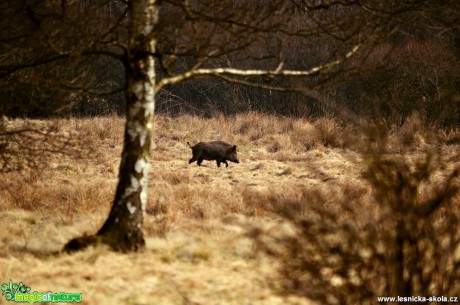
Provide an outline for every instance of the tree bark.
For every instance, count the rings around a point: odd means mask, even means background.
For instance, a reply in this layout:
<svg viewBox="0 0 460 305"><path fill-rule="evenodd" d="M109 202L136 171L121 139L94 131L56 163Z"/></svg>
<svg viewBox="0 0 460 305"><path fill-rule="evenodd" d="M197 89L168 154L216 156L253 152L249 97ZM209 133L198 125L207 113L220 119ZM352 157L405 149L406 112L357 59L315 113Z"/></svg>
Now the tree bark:
<svg viewBox="0 0 460 305"><path fill-rule="evenodd" d="M107 244L115 250L125 252L141 250L145 245L145 241L142 228L143 224L143 216L147 202L149 165L150 161L151 132L155 105L155 75L153 54L155 50L156 41L153 35L153 29L158 20L158 8L155 0L130 0L129 48L125 63L128 96L127 101L127 110L123 149L119 171L119 180L111 211L108 218L96 235L92 236L85 236L74 239L67 243L64 250L69 251L77 250L93 244Z"/></svg>

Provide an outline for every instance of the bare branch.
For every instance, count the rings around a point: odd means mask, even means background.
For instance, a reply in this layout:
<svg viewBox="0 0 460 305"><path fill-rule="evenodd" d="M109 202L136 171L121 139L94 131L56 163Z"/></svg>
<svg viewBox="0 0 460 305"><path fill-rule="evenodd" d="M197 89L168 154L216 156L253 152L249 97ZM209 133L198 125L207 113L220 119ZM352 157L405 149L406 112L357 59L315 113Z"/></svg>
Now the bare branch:
<svg viewBox="0 0 460 305"><path fill-rule="evenodd" d="M301 77L312 76L331 69L342 63L347 59L354 55L360 49L360 44L357 44L343 57L327 63L325 64L316 66L308 70L282 70L283 62L280 62L275 70L259 70L245 69L223 68L218 68L204 69L206 68L191 70L186 72L172 77L167 77L159 81L155 89L156 93L164 86L178 83L191 78L202 76L219 76L223 75L242 76L267 76L271 77L280 76L288 76Z"/></svg>

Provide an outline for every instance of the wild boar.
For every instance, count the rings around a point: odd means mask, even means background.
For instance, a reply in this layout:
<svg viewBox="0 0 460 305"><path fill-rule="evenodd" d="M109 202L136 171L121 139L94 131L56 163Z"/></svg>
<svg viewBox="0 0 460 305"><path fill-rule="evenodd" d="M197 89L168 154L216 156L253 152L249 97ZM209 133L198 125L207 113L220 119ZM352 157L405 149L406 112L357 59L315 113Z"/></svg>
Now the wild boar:
<svg viewBox="0 0 460 305"><path fill-rule="evenodd" d="M222 141L214 141L210 142L200 142L193 146L188 142L187 143L192 150L192 157L189 161L189 164L196 161L199 167L204 160L216 160L217 166L220 167L220 164L223 163L228 167L227 160L232 162L239 163L239 161L237 158L236 145L232 145Z"/></svg>

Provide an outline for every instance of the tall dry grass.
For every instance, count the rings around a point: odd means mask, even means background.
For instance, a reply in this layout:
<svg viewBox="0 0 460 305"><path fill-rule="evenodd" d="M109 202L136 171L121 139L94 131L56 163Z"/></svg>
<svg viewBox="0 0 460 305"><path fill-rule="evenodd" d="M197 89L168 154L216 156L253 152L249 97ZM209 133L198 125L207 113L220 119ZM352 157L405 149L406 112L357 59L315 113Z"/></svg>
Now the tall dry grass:
<svg viewBox="0 0 460 305"><path fill-rule="evenodd" d="M229 117L223 116L208 119L187 115L176 117L156 116L153 137L151 195L153 207L149 207L149 211L171 209L171 202L178 202L178 209L188 215L191 203L215 201L223 203L221 212L197 212L197 215L208 215L212 217L225 214L225 210L252 214L243 202L245 189L259 172L268 173L273 165L279 165L267 179L278 175L288 178L296 173L295 166L289 164L300 162L302 167L317 162L335 162L333 158L345 151L360 152L354 144L364 142L373 143L373 136L357 135L356 128L331 118L321 118L313 120L266 115L255 112L248 112ZM75 136L87 150L81 155L67 155L64 147L61 154L54 154L44 158L39 154L35 159L47 166L39 171L4 174L0 175L2 182L0 206L4 209L17 208L32 210L64 212L93 211L99 206L109 206L118 171L118 164L122 146L124 120L119 116L79 119L75 118L32 122L59 136ZM228 172L224 185L208 188L204 186L223 182L209 174L186 171L190 150L186 143L210 140L223 140L237 145L240 159L250 165L246 172L234 174ZM430 139L429 129L415 116L402 126L387 129L388 140L385 145L385 153L400 153L407 147L416 150L440 144L448 157L455 149L460 130L439 130ZM20 162L22 156L20 149L14 152ZM24 126L23 120L10 125ZM244 166L230 165L239 171ZM41 144L48 139L38 138ZM317 175L322 175L319 168ZM97 202L96 208L92 202ZM3 138L4 143L9 139Z"/></svg>
<svg viewBox="0 0 460 305"><path fill-rule="evenodd" d="M178 263L183 269L174 270L177 277L187 277L187 293L203 301L189 288L200 284L195 272L196 268L216 270L216 276L230 284L232 280L217 272L232 262L238 263L233 275L238 282L252 272L271 279L277 292L315 300L320 303L375 303L374 296L380 293L394 293L395 284L387 271L396 266L394 242L397 235L404 238L403 280L409 274L404 293L419 292L424 287L417 277L430 282L429 292L447 294L454 290L438 290L438 278L446 283L457 274L452 264L456 235L450 235L448 243L444 240L449 228L459 228L453 221L460 210L458 195L440 196L445 186L455 186L459 182L446 176L457 164L459 129L433 130L415 116L404 124L368 133L357 133L364 128L329 118L321 118L313 120L280 117L249 112L229 117L221 116L208 119L187 115L176 117L156 116L154 126L149 197L144 223L147 240L153 240L146 252L135 259L146 261L150 254L169 272ZM40 257L59 250L72 237L95 233L108 215L116 184L123 136L124 120L120 117L112 116L107 118L69 119L37 122L63 136L77 134L83 137L88 152L80 155L52 154L45 161L42 170L0 173L0 182L0 250L1 264L8 264L11 257L25 257L36 263L30 254ZM186 164L192 153L186 143L212 140L223 140L237 145L241 164L230 164L229 168L217 168L214 162L204 162L202 167ZM88 249L90 265L102 268L91 277L114 273L94 262L108 257L107 251ZM422 222L414 220L419 207L425 202L435 202L442 197L439 207ZM233 304L245 302L240 295L248 295L240 290L238 296L226 291L226 301ZM402 232L397 228L401 215L412 219ZM254 241L270 253L268 259L255 251ZM81 276L72 281L86 289L86 275L76 272ZM143 267L137 271L136 279L144 279ZM81 260L72 264L75 268L88 263ZM386 144L378 141L379 136L386 136ZM436 258L433 264L423 252ZM389 204L395 200L402 203L393 207ZM49 257L44 265L51 264L54 259ZM416 240L414 248L407 240ZM456 288L455 283L443 287ZM42 279L45 271L35 277ZM276 265L280 272L274 275ZM260 288L261 283L251 283Z"/></svg>

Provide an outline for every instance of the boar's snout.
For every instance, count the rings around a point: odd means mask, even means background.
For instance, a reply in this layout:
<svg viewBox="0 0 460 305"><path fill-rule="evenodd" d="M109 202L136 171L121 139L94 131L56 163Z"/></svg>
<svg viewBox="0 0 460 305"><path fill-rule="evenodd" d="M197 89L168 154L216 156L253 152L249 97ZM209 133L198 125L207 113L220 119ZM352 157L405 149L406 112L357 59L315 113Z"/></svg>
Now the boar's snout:
<svg viewBox="0 0 460 305"><path fill-rule="evenodd" d="M236 158L236 156L233 160L229 159L231 161L235 163L240 163L239 159Z"/></svg>
<svg viewBox="0 0 460 305"><path fill-rule="evenodd" d="M237 157L236 146L235 144L228 149L226 158L230 161L234 162L235 163L239 163L239 161Z"/></svg>
<svg viewBox="0 0 460 305"><path fill-rule="evenodd" d="M227 158L230 162L231 161L235 163L240 163L240 162L236 157L230 156Z"/></svg>

